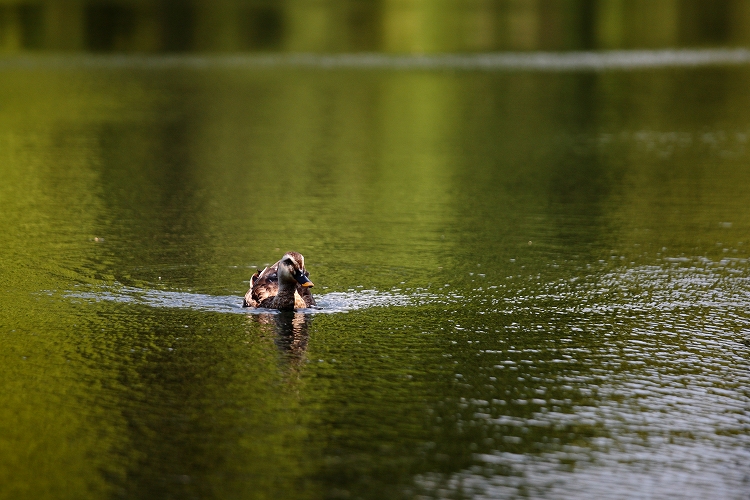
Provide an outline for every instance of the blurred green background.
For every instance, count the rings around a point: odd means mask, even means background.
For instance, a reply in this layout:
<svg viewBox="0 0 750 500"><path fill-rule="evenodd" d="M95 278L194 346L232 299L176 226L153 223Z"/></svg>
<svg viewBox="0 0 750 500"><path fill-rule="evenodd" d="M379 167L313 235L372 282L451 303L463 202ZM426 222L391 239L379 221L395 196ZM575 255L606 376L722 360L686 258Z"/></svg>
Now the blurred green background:
<svg viewBox="0 0 750 500"><path fill-rule="evenodd" d="M339 0L211 0L122 0L100 1L62 0L0 0L0 53L34 51L163 52L203 51L208 52L264 51L301 52L364 52L417 53L500 51L631 49L648 48L746 46L750 40L750 2L743 0Z"/></svg>

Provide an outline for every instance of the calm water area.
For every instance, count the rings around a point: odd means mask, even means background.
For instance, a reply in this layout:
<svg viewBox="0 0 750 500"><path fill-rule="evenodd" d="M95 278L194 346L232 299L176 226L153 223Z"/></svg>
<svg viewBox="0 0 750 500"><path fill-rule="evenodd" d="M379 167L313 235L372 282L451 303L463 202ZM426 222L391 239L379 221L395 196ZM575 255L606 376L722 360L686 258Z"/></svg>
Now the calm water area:
<svg viewBox="0 0 750 500"><path fill-rule="evenodd" d="M750 64L622 64L553 64L525 68L468 63L412 64L409 58L373 62L360 55L346 61L172 56L53 56L5 59L0 70L0 497L11 499L239 499L750 498ZM320 308L281 315L240 308L251 275L289 250L304 253Z"/></svg>

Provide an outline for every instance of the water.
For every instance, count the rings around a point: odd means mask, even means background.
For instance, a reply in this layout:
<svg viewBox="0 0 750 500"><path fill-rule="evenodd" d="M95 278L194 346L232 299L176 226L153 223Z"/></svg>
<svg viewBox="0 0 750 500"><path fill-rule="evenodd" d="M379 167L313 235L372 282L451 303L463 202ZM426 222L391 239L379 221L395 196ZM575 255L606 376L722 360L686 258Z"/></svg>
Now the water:
<svg viewBox="0 0 750 500"><path fill-rule="evenodd" d="M4 498L644 498L747 498L750 490L750 272L749 67L730 50L714 60L664 59L664 52L629 54L650 64L632 66L617 54L592 66L585 55L563 55L544 68L511 64L478 67L475 59L388 58L341 64L255 57L41 57L6 60L0 72L0 393L0 495ZM319 306L293 315L240 308L251 274L292 249L304 253Z"/></svg>

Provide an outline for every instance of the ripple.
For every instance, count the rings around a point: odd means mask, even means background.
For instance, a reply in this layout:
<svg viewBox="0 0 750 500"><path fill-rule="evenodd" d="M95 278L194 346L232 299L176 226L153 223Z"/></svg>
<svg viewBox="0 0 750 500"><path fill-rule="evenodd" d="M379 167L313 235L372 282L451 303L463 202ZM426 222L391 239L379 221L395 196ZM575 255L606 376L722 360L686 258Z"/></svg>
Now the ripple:
<svg viewBox="0 0 750 500"><path fill-rule="evenodd" d="M745 275L746 259L724 259L716 261L704 258L681 258L665 258L663 264L621 268L610 271L546 283L536 290L525 290L517 294L483 293L473 299L488 306L486 312L513 314L532 312L541 309L560 312L597 313L603 314L616 312L637 313L677 313L684 310L745 311L750 305L750 278ZM741 269L729 266L740 264Z"/></svg>
<svg viewBox="0 0 750 500"><path fill-rule="evenodd" d="M408 295L391 292L381 292L374 290L364 290L360 291L333 292L315 297L318 307L317 312L343 312L374 307L404 307L414 305L414 299Z"/></svg>
<svg viewBox="0 0 750 500"><path fill-rule="evenodd" d="M354 69L435 70L476 70L499 71L506 70L567 71L709 66L722 65L750 65L750 51L743 49L682 49L678 50L629 50L590 52L556 52L453 54L412 55L362 54L310 54L220 55L82 55L19 57L6 58L0 62L0 70L8 68L50 68L75 69L83 67L100 68L128 68L151 69L180 68L196 69L278 67L325 69L347 68Z"/></svg>
<svg viewBox="0 0 750 500"><path fill-rule="evenodd" d="M747 482L750 478L744 466L750 459L750 452L740 447L730 448L703 443L666 444L656 449L639 445L629 446L615 454L571 446L557 452L537 455L502 452L476 455L474 459L492 469L504 470L503 474L480 474L473 470L467 470L452 474L445 478L437 474L427 474L417 478L417 483L430 490L440 483L446 491L469 493L472 499L523 497L562 499L626 499L639 498L660 499L747 498ZM575 463L575 474L570 473L570 463Z"/></svg>
<svg viewBox="0 0 750 500"><path fill-rule="evenodd" d="M125 286L109 286L90 291L69 291L64 293L64 297L92 301L107 301L127 304L142 305L158 308L173 308L209 312L237 314L250 314L273 313L278 311L265 309L242 308L242 298L234 295L226 296L163 290L147 289ZM393 292L383 292L375 290L361 290L359 291L333 292L314 296L318 306L300 311L312 314L322 314L341 313L374 307L403 307L415 304L415 297Z"/></svg>
<svg viewBox="0 0 750 500"><path fill-rule="evenodd" d="M468 388L497 383L508 371L525 384L537 383L539 390L519 398L467 390L467 404L472 406L471 424L497 440L474 457L474 465L454 474L426 474L417 479L421 487L479 498L530 496L536 498L674 498L676 490L681 498L747 498L750 439L750 363L746 339L750 325L750 283L747 260L673 256L650 265L606 267L579 276L547 282L539 280L535 289L521 282L522 289L475 293L472 299L484 305L484 311L514 318L507 338L517 343L547 317L546 334L528 349L509 349L505 343L483 344L489 346L478 353L482 370L465 379ZM597 435L568 444L533 443L541 435L577 433L582 429L595 430ZM538 446L540 453L517 453L512 445ZM542 347L547 355L532 354Z"/></svg>

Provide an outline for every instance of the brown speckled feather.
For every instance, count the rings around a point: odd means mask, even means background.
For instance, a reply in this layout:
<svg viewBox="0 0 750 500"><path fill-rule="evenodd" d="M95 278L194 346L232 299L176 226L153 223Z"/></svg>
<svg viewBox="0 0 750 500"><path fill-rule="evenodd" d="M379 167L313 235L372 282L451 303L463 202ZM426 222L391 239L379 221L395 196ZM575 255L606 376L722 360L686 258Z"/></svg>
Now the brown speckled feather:
<svg viewBox="0 0 750 500"><path fill-rule="evenodd" d="M277 308L276 299L279 290L278 275L278 271L279 261L269 267L267 267L262 271L258 271L251 277L250 284L250 288L244 298L243 307L268 308ZM315 302L310 289L297 284L294 296L295 308L303 308L314 306ZM309 278L309 273L303 269L303 274Z"/></svg>

